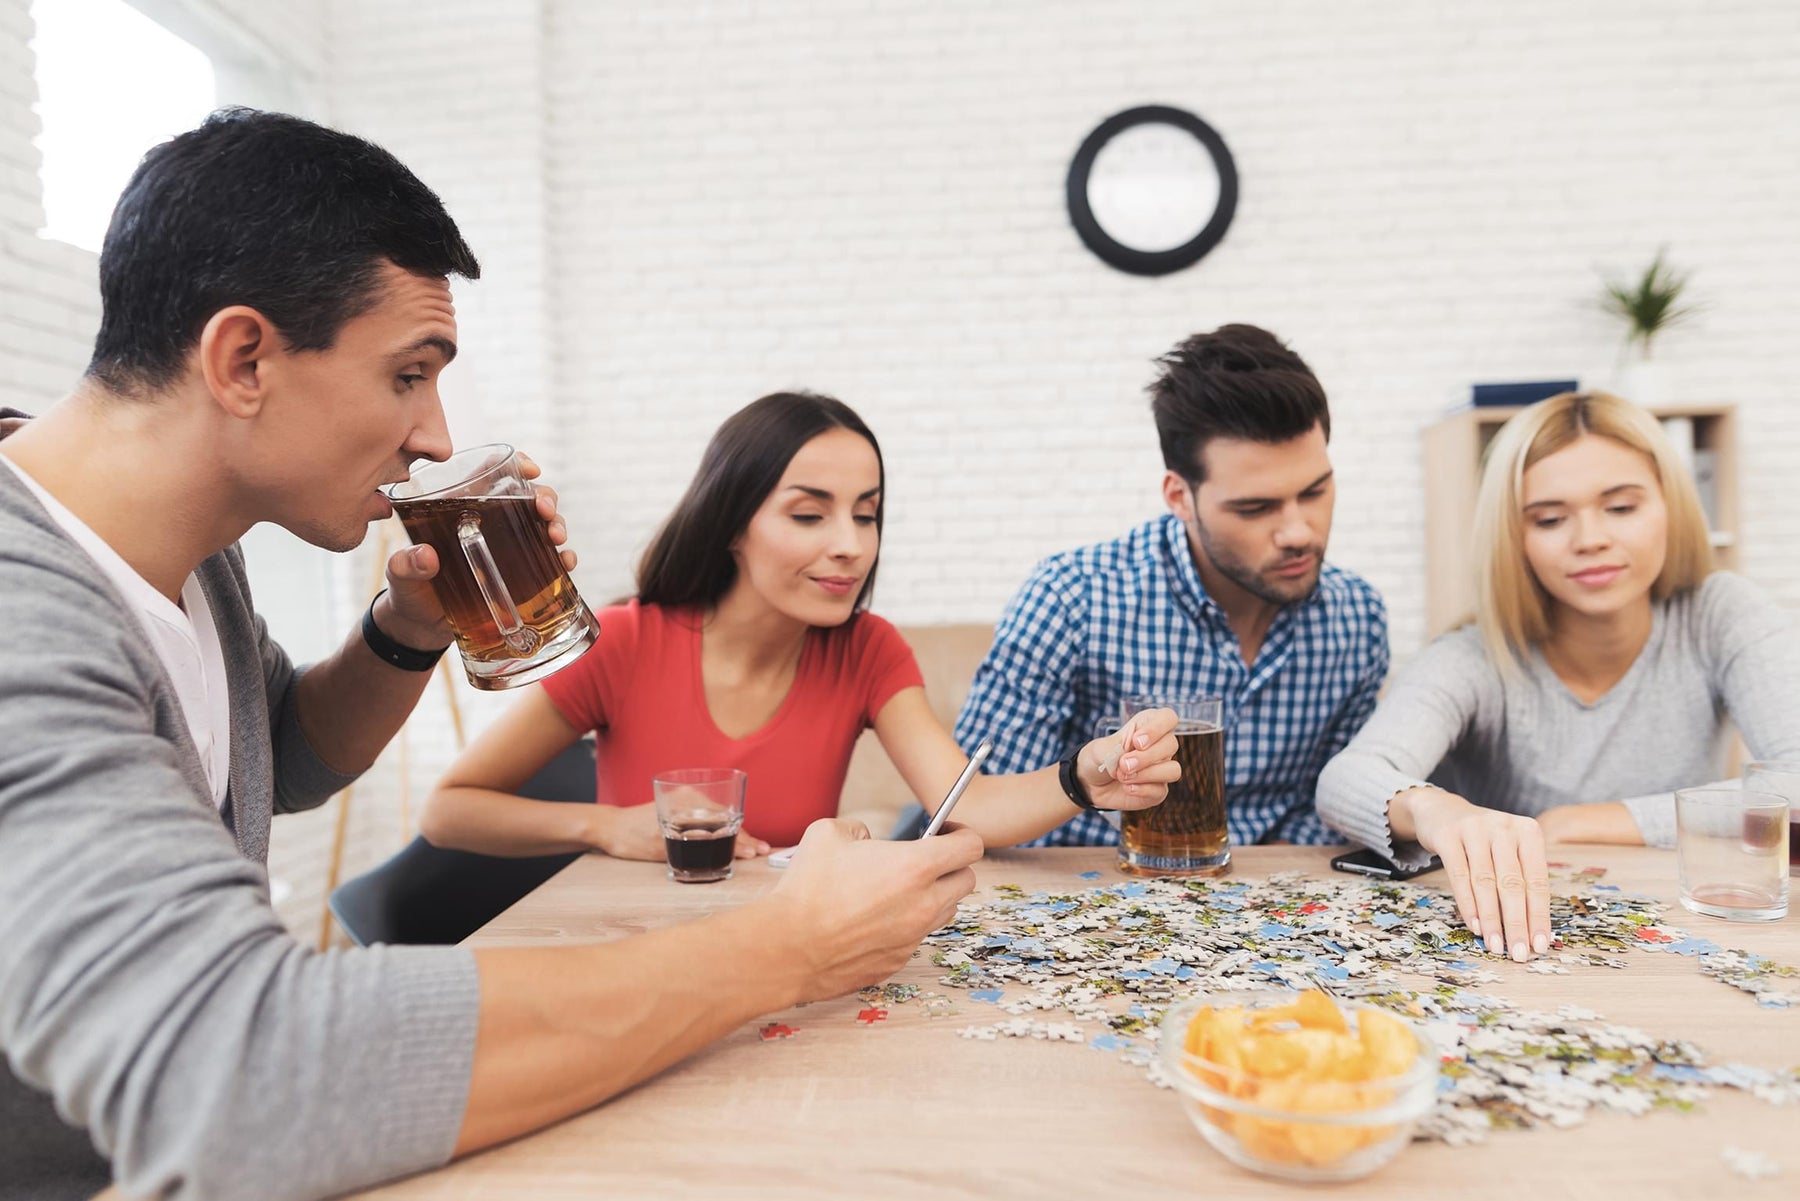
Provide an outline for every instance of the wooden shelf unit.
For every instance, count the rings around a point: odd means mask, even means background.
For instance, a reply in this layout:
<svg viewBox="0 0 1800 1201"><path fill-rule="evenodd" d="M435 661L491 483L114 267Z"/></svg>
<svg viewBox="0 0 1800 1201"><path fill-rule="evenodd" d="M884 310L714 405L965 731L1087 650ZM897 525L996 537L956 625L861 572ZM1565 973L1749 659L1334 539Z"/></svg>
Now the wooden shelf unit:
<svg viewBox="0 0 1800 1201"><path fill-rule="evenodd" d="M1473 618L1475 577L1470 551L1472 524L1479 478L1488 445L1503 424L1522 408L1497 406L1463 409L1432 424L1424 432L1425 475L1428 639ZM1734 406L1666 405L1651 409L1658 418L1686 418L1692 421L1695 451L1710 451L1713 457L1712 528L1715 562L1720 569L1736 570L1741 542L1739 531L1736 413Z"/></svg>

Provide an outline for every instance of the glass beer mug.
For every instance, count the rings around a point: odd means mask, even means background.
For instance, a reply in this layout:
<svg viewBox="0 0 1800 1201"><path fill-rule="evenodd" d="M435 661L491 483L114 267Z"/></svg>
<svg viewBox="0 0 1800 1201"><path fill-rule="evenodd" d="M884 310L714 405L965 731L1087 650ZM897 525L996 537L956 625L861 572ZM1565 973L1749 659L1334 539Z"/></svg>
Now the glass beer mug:
<svg viewBox="0 0 1800 1201"><path fill-rule="evenodd" d="M484 690L507 689L538 680L573 662L598 636L599 624L578 594L538 514L532 488L520 472L515 451L505 444L494 444L465 450L440 463L421 461L412 466L410 480L384 489L413 544L432 546L440 564L432 587L447 614L470 684Z"/></svg>
<svg viewBox="0 0 1800 1201"><path fill-rule="evenodd" d="M1096 729L1096 736L1114 735L1135 713L1152 708L1172 708L1178 716L1176 760L1182 769L1180 779L1169 785L1165 800L1153 808L1120 812L1119 870L1139 876L1215 876L1229 873L1231 856L1226 814L1222 699L1210 697L1135 695L1124 698L1122 717L1105 719Z"/></svg>

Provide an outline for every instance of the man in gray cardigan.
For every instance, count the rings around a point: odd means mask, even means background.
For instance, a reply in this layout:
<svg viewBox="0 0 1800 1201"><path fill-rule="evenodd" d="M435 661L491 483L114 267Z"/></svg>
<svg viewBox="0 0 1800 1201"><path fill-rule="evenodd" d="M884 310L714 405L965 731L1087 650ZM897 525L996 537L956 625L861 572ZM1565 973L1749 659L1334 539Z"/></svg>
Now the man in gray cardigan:
<svg viewBox="0 0 1800 1201"><path fill-rule="evenodd" d="M150 152L120 198L99 264L103 315L92 364L71 395L36 420L0 433L0 819L0 1198L85 1197L113 1181L131 1197L321 1198L445 1161L594 1106L760 1013L862 987L895 971L971 887L980 842L967 830L919 844L874 843L853 823L819 822L773 894L712 918L601 946L549 950L386 947L316 954L286 935L270 906L264 865L271 813L313 807L367 768L415 704L450 634L428 585L437 563L428 548L397 553L368 625L322 663L297 671L256 618L235 540L256 521L273 521L324 548L349 550L388 509L376 487L450 451L436 380L457 349L447 276L476 277L479 267L435 195L379 147L294 118L234 109ZM553 496L543 493L539 510L561 540Z"/></svg>

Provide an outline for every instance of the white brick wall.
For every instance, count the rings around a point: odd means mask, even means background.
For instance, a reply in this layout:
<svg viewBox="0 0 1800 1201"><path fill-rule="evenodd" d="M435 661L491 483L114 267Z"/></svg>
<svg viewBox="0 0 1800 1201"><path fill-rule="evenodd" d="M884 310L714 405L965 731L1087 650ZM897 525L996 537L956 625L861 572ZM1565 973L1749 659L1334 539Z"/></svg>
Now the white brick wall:
<svg viewBox="0 0 1800 1201"><path fill-rule="evenodd" d="M483 265L480 282L454 281L461 353L441 388L456 445L504 440L527 450L560 482L580 462L559 423L556 333L550 314L557 282L547 231L543 21L540 5L530 0L449 0L434 7L432 22L421 25L415 8L397 3L329 0L330 55L326 85L331 123L369 137L393 151L441 195ZM420 788L432 781L454 752L442 691L433 688L410 728L419 743ZM458 685L460 703L471 725L478 726L498 712L503 698ZM358 556L352 588L365 602L373 539Z"/></svg>
<svg viewBox="0 0 1800 1201"><path fill-rule="evenodd" d="M1256 6L1018 1L982 5L791 0L753 6L549 4L550 239L557 250L558 401L578 452L565 479L586 562L580 582L596 598L626 589L629 562L689 475L705 435L731 409L769 389L801 383L837 393L868 417L888 452L892 511L878 608L902 621L991 619L1038 556L1116 532L1154 510L1159 461L1141 392L1152 357L1188 331L1248 319L1284 334L1320 373L1334 401L1341 486L1334 559L1368 574L1389 596L1402 655L1423 637L1420 429L1477 380L1600 375L1610 368L1616 330L1591 304L1599 268L1636 268L1666 241L1708 308L1662 350L1697 399L1737 402L1744 411L1746 568L1798 603L1797 523L1775 484L1800 453L1800 415L1786 391L1800 361L1785 293L1800 264L1791 198L1800 156L1800 15L1780 0L1695 7L1674 1L1445 7L1425 2ZM1109 271L1073 237L1061 201L1067 160L1088 129L1114 111L1153 100L1192 107L1222 130L1242 171L1242 205L1226 242L1196 269L1157 281Z"/></svg>
<svg viewBox="0 0 1800 1201"><path fill-rule="evenodd" d="M35 411L64 393L86 363L98 317L93 255L37 237L43 221L40 157L33 140L41 127L32 106L38 96L29 44L34 32L29 0L0 0L0 405Z"/></svg>
<svg viewBox="0 0 1800 1201"><path fill-rule="evenodd" d="M281 53L294 87L331 121L384 141L444 196L485 263L485 279L458 289L464 353L445 389L458 440L511 439L542 457L563 489L583 561L579 583L596 604L628 589L632 561L693 470L704 440L727 413L767 390L803 385L839 394L870 419L888 454L892 511L878 609L898 621L991 620L1037 557L1118 531L1156 511L1159 462L1142 390L1153 357L1186 333L1234 319L1268 324L1312 362L1333 397L1341 498L1333 555L1387 592L1401 657L1423 637L1420 430L1478 381L1609 374L1618 330L1592 303L1601 271L1634 270L1666 242L1707 308L1662 344L1679 399L1737 403L1742 414L1744 568L1790 604L1800 604L1800 518L1781 486L1800 458L1799 353L1788 291L1800 268L1792 198L1800 178L1800 13L1788 0L1603 0L1447 7L1422 0L1268 6L1084 0L768 0L762 4L447 0L424 22L401 0L314 0L301 4L160 0L205 12ZM1069 155L1098 120L1145 101L1189 106L1222 131L1243 175L1239 217L1223 245L1197 268L1156 281L1126 276L1100 265L1069 229L1061 195ZM81 365L93 316L87 262L37 244L26 0L0 3L0 400L51 397ZM426 747L414 770L429 777L442 748ZM346 594L362 590L361 569L342 570Z"/></svg>
<svg viewBox="0 0 1800 1201"><path fill-rule="evenodd" d="M443 395L457 444L505 440L529 447L548 466L559 466L560 440L553 411L555 353L549 316L552 274L546 237L542 22L539 5L529 0L457 0L435 6L432 22L421 26L415 9L404 4L333 0L329 7L332 42L327 87L330 121L380 142L399 156L441 195L483 264L482 281L455 283L461 346L468 352L447 376Z"/></svg>
<svg viewBox="0 0 1800 1201"><path fill-rule="evenodd" d="M1319 370L1335 401L1342 500L1333 557L1370 575L1390 595L1402 654L1423 636L1419 429L1477 380L1608 373L1616 330L1591 304L1600 269L1627 271L1667 242L1708 308L1663 346L1684 398L1737 402L1743 412L1745 569L1800 604L1800 567L1775 479L1800 449L1800 416L1785 393L1797 361L1783 294L1800 261L1788 204L1800 160L1800 15L1780 0L1740 0L1699 11L1676 0L1445 10L1427 3L1286 6L1274 11L1177 3L845 3L598 5L562 0L456 0L423 26L400 0L320 0L291 6L179 3L281 50L328 118L390 144L445 196L486 263L487 279L460 289L466 354L447 395L458 439L508 438L539 453L565 488L584 558L580 582L598 600L627 590L630 566L722 416L762 391L799 384L836 392L870 418L890 458L892 513L880 608L900 621L989 619L1042 553L1113 533L1155 509L1155 443L1140 392L1153 356L1188 331L1242 318L1284 334ZM1070 152L1097 120L1130 104L1160 100L1194 108L1224 132L1244 177L1239 217L1225 243L1198 268L1157 281L1124 276L1099 265L1068 229L1060 188ZM0 199L7 281L0 293L0 384L15 400L53 392L84 356L92 312L84 262L35 244L25 0L3 0L0 63L9 66L0 134Z"/></svg>

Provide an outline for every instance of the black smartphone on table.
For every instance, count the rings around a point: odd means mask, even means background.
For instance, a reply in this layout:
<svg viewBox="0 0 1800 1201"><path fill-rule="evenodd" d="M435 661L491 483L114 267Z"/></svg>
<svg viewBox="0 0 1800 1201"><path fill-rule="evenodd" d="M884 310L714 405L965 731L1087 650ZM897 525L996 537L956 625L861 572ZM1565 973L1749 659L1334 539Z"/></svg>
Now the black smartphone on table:
<svg viewBox="0 0 1800 1201"><path fill-rule="evenodd" d="M1415 868L1401 868L1372 850L1364 848L1338 855L1331 860L1331 865L1335 870L1393 880L1406 880L1441 868L1441 861L1435 854L1426 865Z"/></svg>

